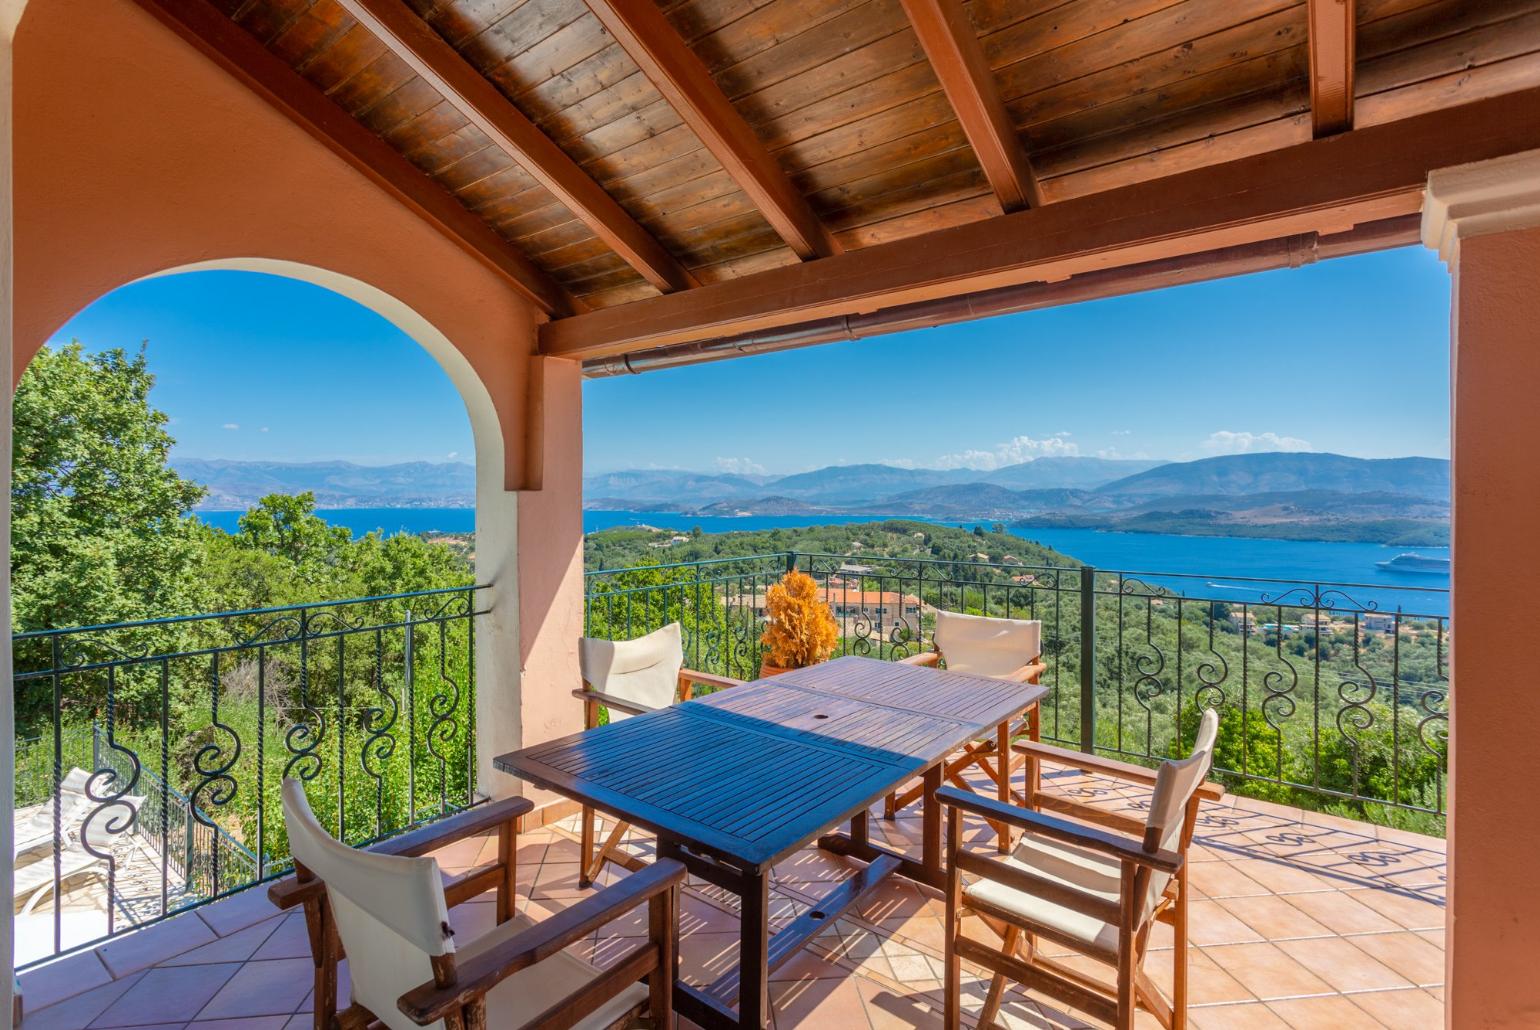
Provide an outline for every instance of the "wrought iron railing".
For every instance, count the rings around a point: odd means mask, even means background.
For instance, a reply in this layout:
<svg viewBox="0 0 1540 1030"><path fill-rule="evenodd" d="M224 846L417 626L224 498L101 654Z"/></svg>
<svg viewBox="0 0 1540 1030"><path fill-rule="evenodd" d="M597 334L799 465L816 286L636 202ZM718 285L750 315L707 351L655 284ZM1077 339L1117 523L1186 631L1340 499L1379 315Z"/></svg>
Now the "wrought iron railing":
<svg viewBox="0 0 1540 1030"><path fill-rule="evenodd" d="M394 595L20 634L14 637L18 820L32 827L33 848L16 855L18 885L18 957L23 967L226 895L283 872L290 866L278 792L286 775L304 780L316 813L340 839L363 844L474 804L474 637L480 587L458 587Z"/></svg>
<svg viewBox="0 0 1540 1030"><path fill-rule="evenodd" d="M1223 718L1216 767L1247 793L1283 801L1375 805L1442 815L1447 804L1448 591L1441 588L1125 572L1088 567L788 553L588 573L584 624L588 635L628 639L674 620L683 624L688 665L741 678L757 674L765 590L789 568L798 566L817 580L841 630L838 653L898 659L928 647L937 609L1042 620L1046 695L1042 708L1042 735L1064 745L1148 761L1186 752L1202 708L1215 707Z"/></svg>

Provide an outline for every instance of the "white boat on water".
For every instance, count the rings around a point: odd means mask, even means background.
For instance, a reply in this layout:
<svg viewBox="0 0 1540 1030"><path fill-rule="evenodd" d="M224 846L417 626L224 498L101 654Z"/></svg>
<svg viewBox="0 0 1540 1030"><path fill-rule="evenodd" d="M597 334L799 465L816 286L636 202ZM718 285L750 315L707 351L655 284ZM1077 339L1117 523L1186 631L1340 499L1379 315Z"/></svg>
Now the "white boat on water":
<svg viewBox="0 0 1540 1030"><path fill-rule="evenodd" d="M1378 562L1377 566L1388 571L1424 574L1448 575L1451 567L1450 559L1446 557L1434 557L1411 553L1403 553L1390 560Z"/></svg>

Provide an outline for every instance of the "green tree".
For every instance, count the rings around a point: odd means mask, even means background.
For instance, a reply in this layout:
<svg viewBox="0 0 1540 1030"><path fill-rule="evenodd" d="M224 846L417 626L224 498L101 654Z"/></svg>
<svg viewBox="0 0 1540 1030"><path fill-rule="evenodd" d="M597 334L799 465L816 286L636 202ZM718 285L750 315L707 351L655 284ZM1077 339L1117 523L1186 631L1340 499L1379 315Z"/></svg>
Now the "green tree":
<svg viewBox="0 0 1540 1030"><path fill-rule="evenodd" d="M166 462L174 440L166 430L167 416L151 405L149 395L154 382L143 348L131 355L121 349L86 356L77 342L57 349L43 347L20 380L15 397L12 494L12 629L29 630L148 618L190 612L201 599L194 574L199 554L194 527L185 517L202 497L204 488L179 476Z"/></svg>

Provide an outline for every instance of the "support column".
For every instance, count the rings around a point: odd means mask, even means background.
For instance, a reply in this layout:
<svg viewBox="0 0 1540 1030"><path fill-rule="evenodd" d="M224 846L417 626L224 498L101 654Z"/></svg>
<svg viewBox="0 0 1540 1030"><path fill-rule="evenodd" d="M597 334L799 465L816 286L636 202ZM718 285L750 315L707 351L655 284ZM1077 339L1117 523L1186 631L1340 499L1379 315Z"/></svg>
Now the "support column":
<svg viewBox="0 0 1540 1030"><path fill-rule="evenodd" d="M1540 981L1533 968L1540 951L1540 893L1532 889L1540 854L1540 808L1532 794L1536 770L1540 770L1540 690L1536 686L1530 570L1540 565L1540 467L1533 450L1540 441L1540 151L1433 172L1424 213L1423 240L1448 262L1454 277L1452 316L1452 421L1453 530L1449 833L1446 956L1446 1026L1463 1028L1540 1025Z"/></svg>
<svg viewBox="0 0 1540 1030"><path fill-rule="evenodd" d="M0 369L11 369L13 340L12 100L12 43L26 0L0 0ZM6 685L0 696L0 797L14 799L15 742L10 625L10 560L0 564L0 623L5 629L0 634L0 681ZM13 908L0 906L0 1004L0 1027L12 1026L14 978ZM12 390L0 391L0 476L7 485L11 477L12 425ZM10 553L10 492L7 488L0 497L0 544L8 558ZM14 829L4 829L11 824L0 821L0 855L12 855ZM14 861L4 858L4 881L13 882Z"/></svg>
<svg viewBox="0 0 1540 1030"><path fill-rule="evenodd" d="M535 356L530 363L526 432L526 488L516 492L517 518L509 544L516 544L516 576L507 578L517 589L498 590L495 603L506 615L493 617L497 625L517 627L497 642L503 664L515 652L519 661L518 689L487 700L484 718L478 710L481 789L495 797L519 792L541 803L550 799L491 769L491 758L498 753L581 730L582 706L570 693L578 684L577 642L583 629L582 436L581 365L577 362Z"/></svg>

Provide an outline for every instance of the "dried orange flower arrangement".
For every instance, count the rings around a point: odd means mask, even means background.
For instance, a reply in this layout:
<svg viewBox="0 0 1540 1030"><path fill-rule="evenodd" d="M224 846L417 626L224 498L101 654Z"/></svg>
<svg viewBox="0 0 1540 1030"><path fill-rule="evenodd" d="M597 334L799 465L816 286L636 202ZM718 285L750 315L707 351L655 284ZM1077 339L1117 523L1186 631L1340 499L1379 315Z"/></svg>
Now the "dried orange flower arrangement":
<svg viewBox="0 0 1540 1030"><path fill-rule="evenodd" d="M780 582L769 587L766 597L767 625L760 642L766 649L761 670L763 675L772 675L781 671L809 666L827 660L839 642L837 625L829 605L818 598L818 589L812 577L794 569L787 572Z"/></svg>

